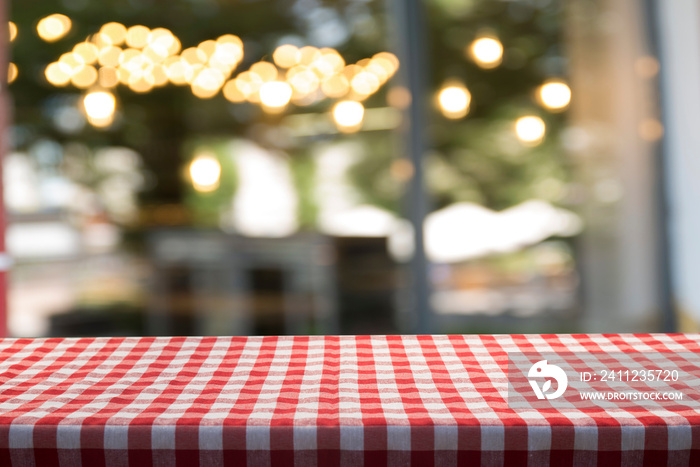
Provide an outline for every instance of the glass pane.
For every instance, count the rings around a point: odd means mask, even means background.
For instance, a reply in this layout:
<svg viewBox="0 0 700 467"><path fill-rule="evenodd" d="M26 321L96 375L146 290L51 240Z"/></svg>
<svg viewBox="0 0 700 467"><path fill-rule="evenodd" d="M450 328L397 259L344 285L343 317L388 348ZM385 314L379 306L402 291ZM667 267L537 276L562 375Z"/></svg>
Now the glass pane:
<svg viewBox="0 0 700 467"><path fill-rule="evenodd" d="M14 4L12 20L18 31L11 45L17 74L13 79L14 121L11 153L5 161L6 202L11 216L7 239L16 262L12 279L10 323L14 335L69 334L269 334L335 332L395 332L396 263L387 251L387 229L397 216L402 184L391 173L400 111L386 103L400 63L389 50L388 19L383 2L181 1L164 6L154 3L66 1Z"/></svg>
<svg viewBox="0 0 700 467"><path fill-rule="evenodd" d="M9 215L8 248L15 261L11 277L9 326L13 335L414 333L418 303L411 278L428 277L431 332L543 332L623 329L656 330L662 304L655 158L663 128L658 115L657 76L660 66L652 51L644 5L612 0L565 2L561 0L426 0L417 22L426 34L417 46L398 1L176 0L164 6L155 2L64 0L12 3L10 87L14 121L10 133L11 152L4 160L5 201ZM423 196L429 211L424 223L426 271L416 271L410 202ZM426 85L411 95L412 59L421 63ZM411 146L410 134L422 131L428 151ZM425 177L422 192L411 193L411 181L421 172ZM410 115L420 107L425 126L413 126ZM420 153L422 171L417 171L410 155Z"/></svg>

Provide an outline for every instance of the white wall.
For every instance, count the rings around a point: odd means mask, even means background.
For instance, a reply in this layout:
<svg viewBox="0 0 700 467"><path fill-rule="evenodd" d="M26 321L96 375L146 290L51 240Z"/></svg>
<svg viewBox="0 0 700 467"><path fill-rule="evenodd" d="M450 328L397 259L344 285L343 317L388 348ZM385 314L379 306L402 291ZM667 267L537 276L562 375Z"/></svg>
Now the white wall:
<svg viewBox="0 0 700 467"><path fill-rule="evenodd" d="M669 204L671 253L674 296L684 330L698 330L700 319L700 3L696 0L657 0L658 15L657 19L660 32L660 53L663 81L663 92L666 127L665 150Z"/></svg>
<svg viewBox="0 0 700 467"><path fill-rule="evenodd" d="M661 320L659 258L657 235L658 217L656 210L654 142L642 137L639 128L643 121L657 118L655 77L645 76L637 71L638 60L648 55L646 30L641 0L598 0L594 2L570 2L567 32L570 62L570 78L573 94L570 116L571 127L565 140L580 185L579 210L586 224L578 245L583 305L581 328L587 332L625 332L658 330Z"/></svg>

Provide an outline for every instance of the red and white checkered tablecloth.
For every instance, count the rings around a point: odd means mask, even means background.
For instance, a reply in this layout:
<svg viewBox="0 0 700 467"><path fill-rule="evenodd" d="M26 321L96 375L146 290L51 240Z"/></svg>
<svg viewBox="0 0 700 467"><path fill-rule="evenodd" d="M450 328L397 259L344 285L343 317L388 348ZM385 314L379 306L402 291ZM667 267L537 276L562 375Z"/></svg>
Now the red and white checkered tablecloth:
<svg viewBox="0 0 700 467"><path fill-rule="evenodd" d="M235 466L296 465L302 466L399 465L544 464L700 465L700 411L652 409L582 412L519 413L507 407L507 352L700 352L700 335L609 334L603 335L224 337L33 339L0 339L0 465L124 466L129 465Z"/></svg>

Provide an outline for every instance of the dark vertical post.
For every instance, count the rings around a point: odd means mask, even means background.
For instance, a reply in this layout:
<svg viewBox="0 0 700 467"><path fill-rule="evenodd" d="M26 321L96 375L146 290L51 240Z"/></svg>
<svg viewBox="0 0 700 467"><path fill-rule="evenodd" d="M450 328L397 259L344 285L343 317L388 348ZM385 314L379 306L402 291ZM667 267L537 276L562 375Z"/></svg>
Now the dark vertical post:
<svg viewBox="0 0 700 467"><path fill-rule="evenodd" d="M668 195L666 158L667 146L666 139L662 139L661 143L656 145L654 157L655 173L655 182L657 229L658 273L659 301L661 312L661 331L667 333L678 332L678 327L673 297L673 280L671 258L671 248L669 235L670 223L668 203ZM643 11L648 32L648 48L652 55L656 56L661 64L658 81L658 91L661 102L660 108L660 120L666 124L664 117L665 115L664 96L666 88L664 84L667 67L664 64L664 59L661 55L658 4L657 0L644 0Z"/></svg>
<svg viewBox="0 0 700 467"><path fill-rule="evenodd" d="M8 97L7 89L9 53L9 40L7 4L4 0L0 0L0 124L0 337L7 337L7 272L10 262L5 249L5 214L2 177L2 162L8 148L9 114Z"/></svg>
<svg viewBox="0 0 700 467"><path fill-rule="evenodd" d="M403 124L405 157L411 162L413 173L408 183L406 201L407 214L413 228L414 252L410 264L409 274L410 278L409 289L411 310L414 321L413 331L418 334L426 334L432 331L431 309L429 304L430 286L428 279L428 262L426 257L423 226L427 211L427 205L424 181L423 158L426 151L426 119L427 115L426 100L426 77L428 66L425 47L426 43L424 16L421 0L392 0L396 3L398 42L398 51L400 62L400 70L412 99L406 113L407 124Z"/></svg>

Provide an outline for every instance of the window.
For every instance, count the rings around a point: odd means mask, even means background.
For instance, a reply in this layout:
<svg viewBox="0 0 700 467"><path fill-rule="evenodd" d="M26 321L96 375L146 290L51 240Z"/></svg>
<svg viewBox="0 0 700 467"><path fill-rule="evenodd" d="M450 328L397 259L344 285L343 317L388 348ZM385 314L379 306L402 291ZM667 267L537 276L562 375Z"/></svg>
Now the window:
<svg viewBox="0 0 700 467"><path fill-rule="evenodd" d="M427 0L415 12L394 1L177 0L164 9L154 2L41 1L27 5L11 2L9 87L13 118L4 169L8 251L15 261L10 279L8 324L13 335L118 334L382 333L423 332L556 332L659 329L668 309L665 233L658 169L660 142L664 133L658 97L659 64L645 6L618 1L503 0Z"/></svg>

